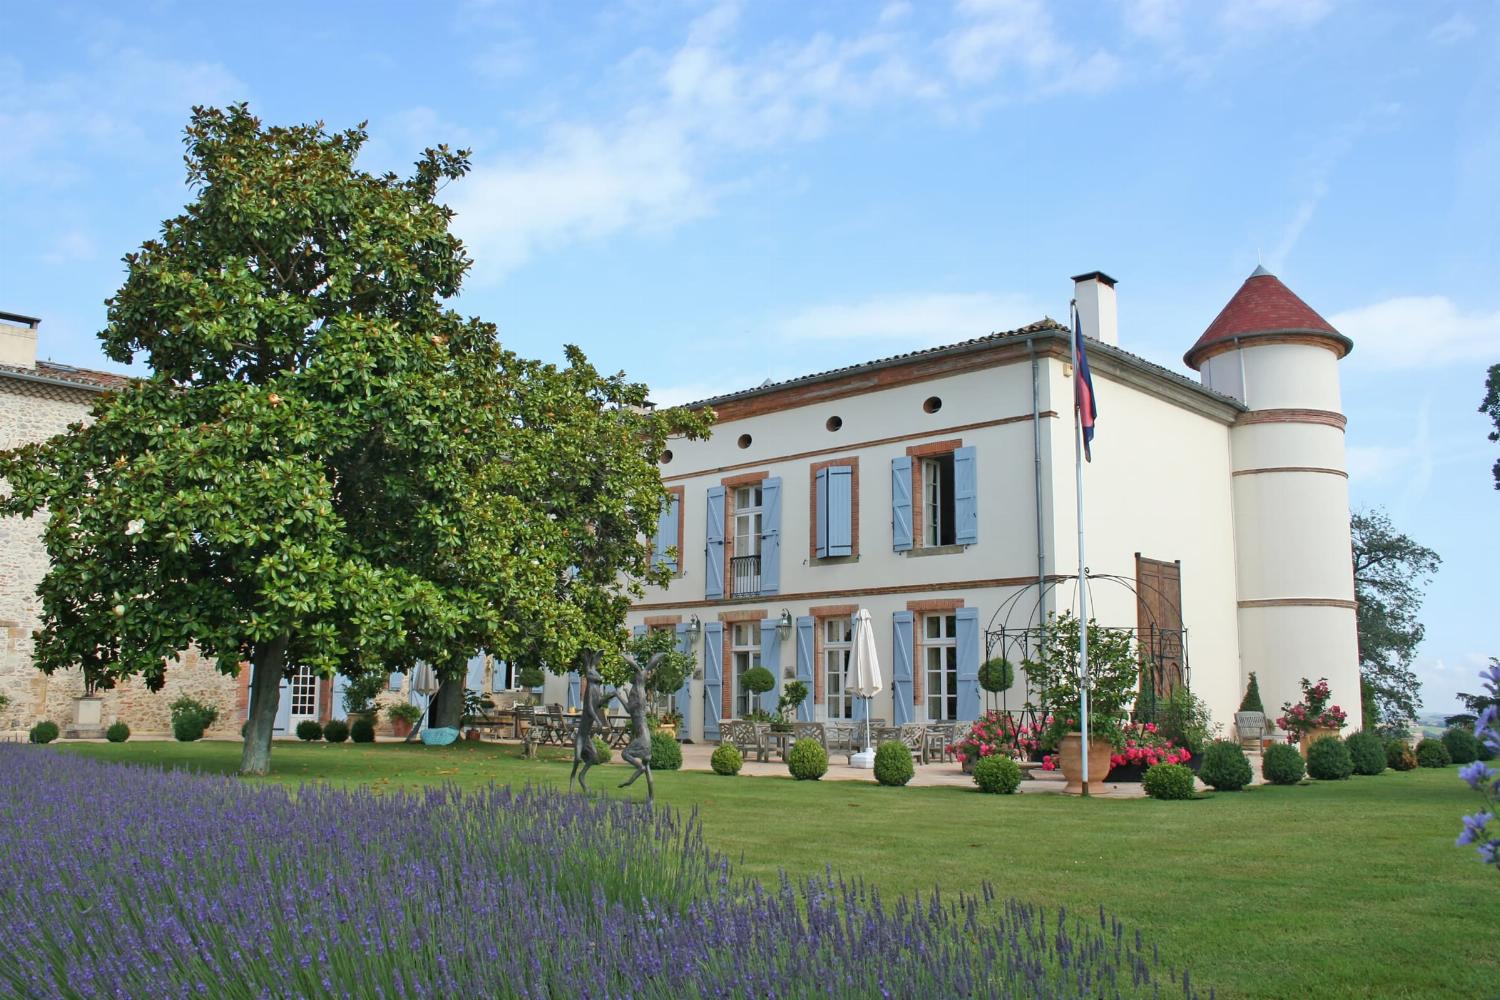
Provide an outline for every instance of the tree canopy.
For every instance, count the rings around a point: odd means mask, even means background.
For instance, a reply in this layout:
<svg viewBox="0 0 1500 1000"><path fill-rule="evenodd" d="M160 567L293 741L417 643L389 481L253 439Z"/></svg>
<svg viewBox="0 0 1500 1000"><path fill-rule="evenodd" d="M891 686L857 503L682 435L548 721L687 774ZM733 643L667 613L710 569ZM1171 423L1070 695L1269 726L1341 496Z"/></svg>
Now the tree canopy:
<svg viewBox="0 0 1500 1000"><path fill-rule="evenodd" d="M1436 553L1395 530L1387 514L1379 509L1351 514L1352 550L1361 677L1385 722L1394 723L1414 717L1420 704L1419 681L1410 667L1426 630L1418 618L1427 584L1442 562Z"/></svg>
<svg viewBox="0 0 1500 1000"><path fill-rule="evenodd" d="M480 647L509 660L533 659L564 670L583 649L619 649L629 597L666 571L652 566L648 541L665 498L655 461L668 435L704 433L706 417L648 407L646 386L596 372L579 349L567 346L562 367L522 358L503 348L493 325L446 308L470 263L436 194L469 169L466 152L429 148L408 178L369 174L354 167L366 131L327 132L321 124L267 128L239 104L225 110L196 107L186 133L188 179L197 198L126 260L126 283L109 303L104 349L117 362L145 361L151 373L95 404L89 425L0 456L0 472L12 485L0 514L51 514L43 534L52 565L40 588L44 617L35 660L44 672L80 664L102 678L138 676L159 690L173 656L193 645L230 673L247 660L254 668L244 771L265 772L280 679L297 664L354 677L429 662L450 671Z"/></svg>
<svg viewBox="0 0 1500 1000"><path fill-rule="evenodd" d="M1495 364L1488 369L1485 385L1485 394L1479 407L1479 412L1487 414L1496 429L1488 433L1488 439L1492 442L1500 441L1500 364ZM1500 460L1496 460L1492 468L1492 474L1495 481L1495 488L1500 491Z"/></svg>

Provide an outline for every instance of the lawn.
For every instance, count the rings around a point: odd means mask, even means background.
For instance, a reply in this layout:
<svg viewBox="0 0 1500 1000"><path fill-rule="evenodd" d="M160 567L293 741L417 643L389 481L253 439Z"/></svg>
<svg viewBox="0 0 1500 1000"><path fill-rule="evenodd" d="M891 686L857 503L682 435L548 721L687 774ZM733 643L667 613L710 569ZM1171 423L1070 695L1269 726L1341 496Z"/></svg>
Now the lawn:
<svg viewBox="0 0 1500 1000"><path fill-rule="evenodd" d="M1500 878L1453 844L1461 814L1477 803L1450 767L1285 788L1266 787L1184 803L1033 795L993 797L953 788L890 789L868 784L672 773L657 775L658 801L699 812L709 842L741 862L742 871L771 879L780 869L799 876L832 866L892 893L973 888L988 880L1000 896L1091 911L1101 905L1159 943L1166 954L1225 997L1488 996L1500 988L1500 956L1493 947L1500 922ZM277 744L270 781L400 788L447 782L470 788L490 782L566 785L568 765L556 751L537 761L522 760L514 746L463 744L444 749L396 745ZM66 744L62 750L111 760L230 773L239 763L239 743ZM595 789L609 789L629 772L618 763L593 771Z"/></svg>

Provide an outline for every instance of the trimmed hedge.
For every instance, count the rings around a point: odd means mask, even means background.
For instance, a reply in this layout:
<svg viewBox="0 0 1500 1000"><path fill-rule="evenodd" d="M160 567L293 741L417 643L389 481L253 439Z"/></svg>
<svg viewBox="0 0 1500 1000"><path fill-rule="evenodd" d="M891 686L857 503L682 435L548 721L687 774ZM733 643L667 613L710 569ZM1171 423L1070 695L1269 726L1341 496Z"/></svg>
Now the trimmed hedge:
<svg viewBox="0 0 1500 1000"><path fill-rule="evenodd" d="M1423 739L1416 746L1416 758L1419 765L1425 768L1444 768L1453 763L1451 755L1444 743L1439 740L1429 739Z"/></svg>
<svg viewBox="0 0 1500 1000"><path fill-rule="evenodd" d="M175 717L172 721L172 728L175 739L182 742L191 742L196 741L202 737L205 729L203 719L197 715L189 714Z"/></svg>
<svg viewBox="0 0 1500 1000"><path fill-rule="evenodd" d="M1302 780L1306 772L1305 762L1297 748L1286 743L1278 743L1265 750L1262 761L1262 775L1268 782L1278 785L1295 785Z"/></svg>
<svg viewBox="0 0 1500 1000"><path fill-rule="evenodd" d="M743 766L743 756L739 749L731 743L722 743L716 748L711 756L711 767L714 773L725 776L737 775Z"/></svg>
<svg viewBox="0 0 1500 1000"><path fill-rule="evenodd" d="M106 739L112 743L122 743L128 740L130 734L130 730L128 725L122 721L116 721L107 728L106 733Z"/></svg>
<svg viewBox="0 0 1500 1000"><path fill-rule="evenodd" d="M1147 769L1142 780L1143 789L1152 798L1167 800L1186 800L1194 798L1196 793L1194 773L1187 766L1179 764L1157 764Z"/></svg>
<svg viewBox="0 0 1500 1000"><path fill-rule="evenodd" d="M1387 768L1387 760L1385 747L1375 735L1361 731L1352 734L1344 740L1351 757L1355 774L1364 775L1379 775Z"/></svg>
<svg viewBox="0 0 1500 1000"><path fill-rule="evenodd" d="M661 731L655 731L651 737L651 752L649 765L652 770L669 771L682 769L683 759L681 748L675 736Z"/></svg>
<svg viewBox="0 0 1500 1000"><path fill-rule="evenodd" d="M295 732L298 739L307 742L317 741L323 739L323 728L317 721L308 719L298 723Z"/></svg>
<svg viewBox="0 0 1500 1000"><path fill-rule="evenodd" d="M908 783L914 775L914 767L909 747L898 741L889 741L879 745L876 750L874 764L874 775L878 783L888 786L899 787Z"/></svg>
<svg viewBox="0 0 1500 1000"><path fill-rule="evenodd" d="M322 734L326 741L332 743L342 743L350 737L350 725L344 720L331 720L323 727Z"/></svg>
<svg viewBox="0 0 1500 1000"><path fill-rule="evenodd" d="M368 716L360 716L351 724L349 734L354 743L373 743L375 739L375 727L373 721Z"/></svg>
<svg viewBox="0 0 1500 1000"><path fill-rule="evenodd" d="M1011 757L1001 754L982 757L974 763L972 777L981 792L996 794L1012 794L1016 792L1022 779L1022 773L1018 764Z"/></svg>
<svg viewBox="0 0 1500 1000"><path fill-rule="evenodd" d="M826 749L815 739L798 739L787 752L787 765L792 776L798 780L818 780L828 771L828 757Z"/></svg>
<svg viewBox="0 0 1500 1000"><path fill-rule="evenodd" d="M1347 780L1353 772L1353 761L1349 750L1341 739L1333 736L1327 736L1314 741L1308 749L1307 770L1310 777L1319 780Z"/></svg>
<svg viewBox="0 0 1500 1000"><path fill-rule="evenodd" d="M1413 749L1402 740L1393 740L1386 745L1386 763L1392 769L1398 771L1409 771L1415 769L1418 765L1417 757Z"/></svg>
<svg viewBox="0 0 1500 1000"><path fill-rule="evenodd" d="M34 725L29 731L28 738L30 743L37 744L47 744L57 739L60 733L57 723L45 720Z"/></svg>
<svg viewBox="0 0 1500 1000"><path fill-rule="evenodd" d="M1198 774L1206 784L1219 791L1239 791L1253 780L1252 768L1239 742L1226 740L1215 740L1207 746Z"/></svg>
<svg viewBox="0 0 1500 1000"><path fill-rule="evenodd" d="M1444 732L1441 738L1442 745L1447 749L1452 762L1456 764L1464 764L1471 763L1478 759L1479 745L1478 740L1472 732L1466 729L1455 727Z"/></svg>
<svg viewBox="0 0 1500 1000"><path fill-rule="evenodd" d="M597 763L600 765L609 764L613 759L613 753L611 748L607 742L601 737L593 737L593 743L597 757Z"/></svg>

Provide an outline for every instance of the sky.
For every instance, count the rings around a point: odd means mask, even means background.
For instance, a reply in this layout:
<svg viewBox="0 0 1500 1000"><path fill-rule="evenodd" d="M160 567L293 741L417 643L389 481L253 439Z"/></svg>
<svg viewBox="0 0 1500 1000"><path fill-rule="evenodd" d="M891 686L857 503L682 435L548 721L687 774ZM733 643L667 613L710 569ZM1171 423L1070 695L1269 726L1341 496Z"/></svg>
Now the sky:
<svg viewBox="0 0 1500 1000"><path fill-rule="evenodd" d="M1426 711L1450 711L1500 644L1492 571L1497 494L1486 418L1477 412L1485 372L1500 350L1500 5L1312 0L1137 0L1058 4L1017 0L785 3L642 2L498 3L176 4L0 4L0 310L40 317L41 356L111 370L95 339L129 253L186 203L181 138L192 105L245 101L269 124L321 120L334 130L369 122L361 167L405 171L423 148L443 143L472 149L472 174L442 191L475 264L456 307L496 322L510 348L551 360L575 342L604 370L626 370L663 402L678 402L1067 315L1071 275L1099 268L1118 279L1121 347L1186 373L1180 357L1260 262L1356 343L1342 367L1352 503L1386 509L1397 527L1443 556L1424 610L1428 633L1418 661ZM1096 448L1109 446L1104 398Z"/></svg>

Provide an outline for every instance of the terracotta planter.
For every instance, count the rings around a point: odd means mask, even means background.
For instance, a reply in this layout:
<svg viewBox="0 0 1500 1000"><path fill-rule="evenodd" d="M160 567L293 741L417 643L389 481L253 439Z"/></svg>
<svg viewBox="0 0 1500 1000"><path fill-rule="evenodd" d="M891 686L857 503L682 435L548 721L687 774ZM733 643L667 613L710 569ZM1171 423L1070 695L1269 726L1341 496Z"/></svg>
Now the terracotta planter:
<svg viewBox="0 0 1500 1000"><path fill-rule="evenodd" d="M480 731L476 728L470 728L465 731L464 735L465 741L479 741L481 737Z"/></svg>
<svg viewBox="0 0 1500 1000"><path fill-rule="evenodd" d="M1314 728L1304 733L1301 738L1299 748L1304 760L1307 756L1309 748L1313 742L1325 737L1339 738L1340 730L1331 728Z"/></svg>
<svg viewBox="0 0 1500 1000"><path fill-rule="evenodd" d="M1058 751L1058 764L1066 780L1063 792L1069 794L1082 794L1082 769L1083 761L1081 733L1069 733L1064 736ZM1090 738L1088 760L1091 787L1103 785L1110 768L1110 759L1113 749L1107 736L1099 736Z"/></svg>
<svg viewBox="0 0 1500 1000"><path fill-rule="evenodd" d="M409 735L412 729L412 723L405 720L397 719L391 721L393 735L397 738L404 738Z"/></svg>

